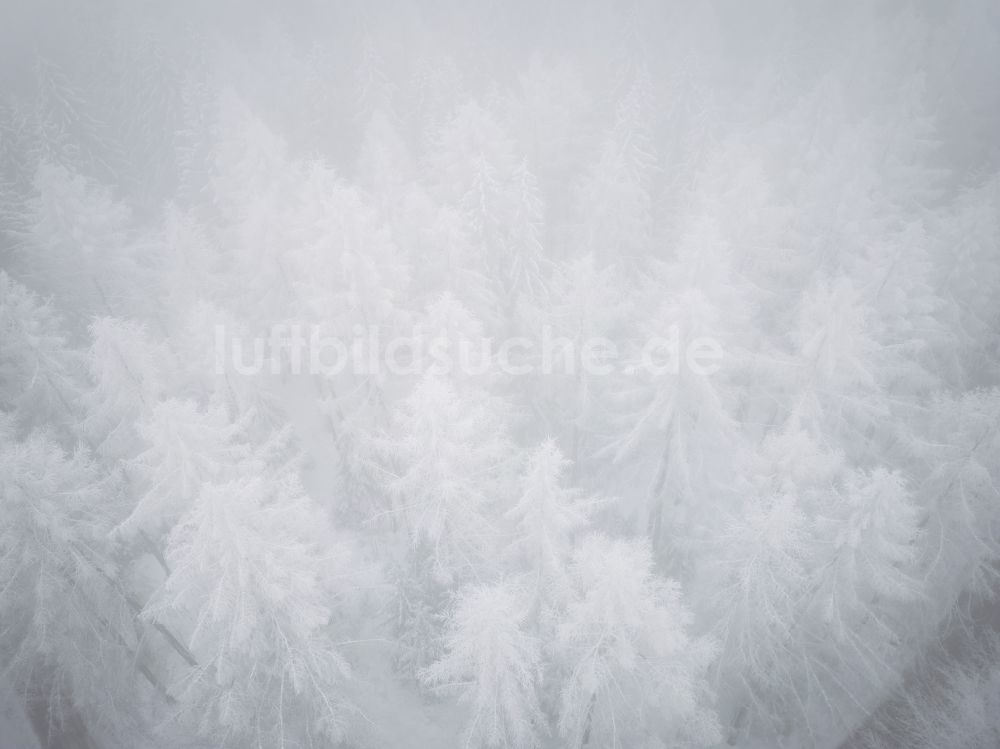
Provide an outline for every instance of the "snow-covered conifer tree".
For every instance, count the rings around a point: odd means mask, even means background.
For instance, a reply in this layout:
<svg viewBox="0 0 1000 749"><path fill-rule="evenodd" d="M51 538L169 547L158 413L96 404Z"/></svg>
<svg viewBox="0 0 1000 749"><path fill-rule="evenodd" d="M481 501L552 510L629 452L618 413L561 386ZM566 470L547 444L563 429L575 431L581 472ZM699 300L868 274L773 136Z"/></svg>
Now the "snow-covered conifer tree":
<svg viewBox="0 0 1000 749"><path fill-rule="evenodd" d="M139 417L153 408L162 394L170 362L165 347L151 341L143 325L131 321L113 318L98 318L91 325L92 344L89 355L92 386L83 396L86 413L83 423L84 432L101 454L111 458L133 457L139 446L135 433Z"/></svg>
<svg viewBox="0 0 1000 749"><path fill-rule="evenodd" d="M585 251L593 253L603 265L612 261L623 262L629 265L644 255L652 238L653 227L652 208L652 180L657 168L657 156L649 121L649 79L640 74L619 101L611 125L593 165L584 176L578 189L577 220L579 224L579 240Z"/></svg>
<svg viewBox="0 0 1000 749"><path fill-rule="evenodd" d="M936 623L939 617L956 613L953 607L960 602L964 593L986 594L995 579L995 563L1000 554L997 531L998 459L1000 444L1000 391L993 389L968 392L960 396L941 396L933 401L928 425L930 429L919 454L920 460L932 461L920 487L920 503L923 511L922 524L924 531L924 573L935 604L930 620Z"/></svg>
<svg viewBox="0 0 1000 749"><path fill-rule="evenodd" d="M130 607L117 579L118 574L108 539L112 518L121 500L115 479L103 473L83 448L69 454L42 432L33 432L20 442L14 439L15 426L10 416L0 413L0 506L4 519L0 537L0 614L5 622L0 637L3 666L10 669L20 687L46 705L53 724L82 710L92 731L123 742L135 726L136 710L143 697L140 681L162 700L170 700L166 685L144 657Z"/></svg>
<svg viewBox="0 0 1000 749"><path fill-rule="evenodd" d="M720 343L713 335L720 325L721 311L700 289L686 289L662 303L643 327L642 349L634 353L615 396L621 408L615 436L607 448L617 461L638 460L649 486L637 509L639 518L645 518L645 530L658 552L669 538L682 546L666 544L667 555L686 551L682 545L712 522L710 512L718 512L732 492L735 461L740 459L740 427L730 411L724 366L732 362L718 357ZM692 355L704 341L715 342L713 358L696 359Z"/></svg>
<svg viewBox="0 0 1000 749"><path fill-rule="evenodd" d="M469 227L477 252L476 263L483 273L495 281L500 312L507 318L518 298L524 294L529 299L541 299L544 293L544 272L542 266L542 239L543 203L534 177L523 161L517 158L512 142L501 124L488 109L473 100L459 107L451 119L441 130L431 161L440 193L461 211Z"/></svg>
<svg viewBox="0 0 1000 749"><path fill-rule="evenodd" d="M532 612L537 616L542 605L565 601L569 591L568 569L575 534L587 524L588 517L595 509L596 501L583 496L578 489L562 486L569 463L552 440L546 440L529 454L520 480L519 497L516 504L507 511L506 516L515 522L514 538L509 549L524 571Z"/></svg>
<svg viewBox="0 0 1000 749"><path fill-rule="evenodd" d="M460 701L467 706L470 714L466 720L465 745L471 747L520 747L531 749L539 746L545 727L537 696L541 659L539 643L526 629L527 606L519 592L508 583L473 586L464 590L450 615L443 656L422 672L422 680L445 691L458 692Z"/></svg>
<svg viewBox="0 0 1000 749"><path fill-rule="evenodd" d="M593 348L602 338L613 342L627 333L634 305L626 296L628 287L611 268L599 268L592 254L556 265L544 304L526 311L529 331L535 336L545 335L547 329L552 346L549 361L535 357L538 373L530 379L524 377L530 389L526 395L533 407L542 411L565 445L574 470L581 461L589 458L603 444L597 436L613 429L617 420L607 401L616 383L612 372L604 373L607 366L614 367L614 359L606 348Z"/></svg>
<svg viewBox="0 0 1000 749"><path fill-rule="evenodd" d="M677 583L656 577L650 548L643 542L616 540L595 533L575 546L571 571L575 594L559 621L555 650L563 679L558 720L558 733L567 746L626 746L651 737L670 745L710 746L721 738L712 710L706 672L712 656L711 643L690 637L691 616L681 602Z"/></svg>
<svg viewBox="0 0 1000 749"><path fill-rule="evenodd" d="M489 563L499 541L498 505L510 488L516 454L505 432L510 417L501 401L479 390L459 391L441 376L427 375L397 408L390 433L377 441L378 450L386 457L385 484L396 501L394 508L413 543L427 542L432 550L434 574L445 580L475 577L483 564Z"/></svg>
<svg viewBox="0 0 1000 749"><path fill-rule="evenodd" d="M730 731L738 731L749 722L779 720L785 715L804 710L800 700L810 686L802 682L801 607L807 595L813 556L812 527L805 502L811 498L821 505L841 465L841 456L824 451L802 430L793 423L764 440L755 459L746 502L714 536L706 588L722 652L715 673L720 694L735 710Z"/></svg>
<svg viewBox="0 0 1000 749"><path fill-rule="evenodd" d="M798 378L801 396L795 403L796 412L804 415L820 429L827 429L847 449L856 450L871 446L871 427L888 416L887 404L881 396L880 388L883 365L888 364L885 350L874 338L869 307L863 301L849 279L841 278L831 284L822 283L803 297L797 329L793 333L800 367Z"/></svg>
<svg viewBox="0 0 1000 749"><path fill-rule="evenodd" d="M41 293L55 295L67 310L80 311L79 321L85 324L89 315L123 316L145 308L137 287L146 277L136 250L131 231L131 214L127 206L115 199L107 188L60 164L43 161L34 174L34 194L26 207L19 232L20 263L26 267L21 276Z"/></svg>
<svg viewBox="0 0 1000 749"><path fill-rule="evenodd" d="M176 622L201 666L186 680L179 698L205 736L238 746L248 741L274 743L342 739L350 712L345 685L351 670L331 638L336 588L329 586L328 576L350 574L349 568L331 569L319 544L325 524L290 473L271 478L269 466L250 459L240 466L235 477L216 482L204 481L194 502L170 532L165 556L171 572L145 609L145 614Z"/></svg>
<svg viewBox="0 0 1000 749"><path fill-rule="evenodd" d="M238 443L240 425L230 421L225 409L217 404L202 410L191 400L168 399L157 404L138 418L138 433L146 447L130 464L130 468L141 483L141 493L136 506L117 529L126 536L145 531L155 536L172 525L196 497L205 483L225 481L238 473L239 461L248 455L247 445Z"/></svg>
<svg viewBox="0 0 1000 749"><path fill-rule="evenodd" d="M51 426L57 423L66 427L74 426L79 417L79 399L83 386L84 365L82 357L69 346L61 329L61 322L50 306L4 272L0 270L0 408L15 416L21 425Z"/></svg>

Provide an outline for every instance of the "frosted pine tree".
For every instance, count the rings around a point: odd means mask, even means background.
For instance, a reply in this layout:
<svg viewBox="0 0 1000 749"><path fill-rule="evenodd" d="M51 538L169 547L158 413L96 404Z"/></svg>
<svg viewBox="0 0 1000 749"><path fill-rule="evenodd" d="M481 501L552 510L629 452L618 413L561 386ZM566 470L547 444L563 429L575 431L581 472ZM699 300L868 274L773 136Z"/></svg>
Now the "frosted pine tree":
<svg viewBox="0 0 1000 749"><path fill-rule="evenodd" d="M538 303L544 301L548 292L547 280L549 269L543 246L546 208L535 177L525 162L521 161L513 169L505 198L507 215L500 220L503 230L496 253L490 253L490 258L495 259L489 275L500 278L507 309L511 310L524 303Z"/></svg>
<svg viewBox="0 0 1000 749"><path fill-rule="evenodd" d="M397 667L411 675L439 652L448 593L462 581L478 580L496 566L502 543L502 503L514 485L513 460L517 457L506 435L508 416L502 403L475 386L458 387L439 376L428 374L395 409L390 432L374 440L377 452L376 473L392 503L389 512L391 536L398 538L401 530L407 547L393 576L395 609L394 634L400 646Z"/></svg>
<svg viewBox="0 0 1000 749"><path fill-rule="evenodd" d="M808 595L814 554L812 524L808 513L807 500L822 506L842 464L842 457L824 450L793 422L764 440L752 465L746 503L727 520L713 539L704 588L710 600L697 602L699 606L708 605L722 649L716 673L720 699L734 711L729 728L732 737L763 720L766 732L771 730L771 720L780 723L785 715L803 712L802 695L808 694L808 685L802 683L803 655L801 631L802 606Z"/></svg>
<svg viewBox="0 0 1000 749"><path fill-rule="evenodd" d="M449 586L435 575L433 550L427 542L410 546L400 560L392 569L389 575L393 588L392 632L398 646L395 653L393 664L396 671L409 679L418 679L421 671L441 656L443 645L442 636L449 597Z"/></svg>
<svg viewBox="0 0 1000 749"><path fill-rule="evenodd" d="M585 497L580 490L563 486L569 464L553 441L547 440L529 453L520 481L518 502L506 512L506 516L515 523L514 539L509 546L509 551L524 572L531 614L537 619L543 606L549 607L564 602L569 594L570 586L568 567L576 533L585 527L597 504L595 500Z"/></svg>
<svg viewBox="0 0 1000 749"><path fill-rule="evenodd" d="M385 461L384 478L387 491L395 498L395 512L412 543L428 543L432 552L434 574L443 580L473 577L497 549L499 529L497 518L498 504L510 486L515 453L506 435L508 417L503 402L477 389L460 392L441 376L427 375L397 408L390 433L376 441Z"/></svg>
<svg viewBox="0 0 1000 749"><path fill-rule="evenodd" d="M361 190L338 178L330 168L316 163L309 168L300 188L300 198L290 235L297 247L284 255L295 301L287 313L294 323L318 332L322 340L335 339L344 345L342 354L322 353L322 366L333 367L333 356L345 356L338 371L312 378L327 429L334 439L349 493L361 504L373 493L364 466L371 458L371 437L388 423L387 387L391 384L391 373L381 364L379 346L409 329L409 313L404 303L411 273L388 227Z"/></svg>
<svg viewBox="0 0 1000 749"><path fill-rule="evenodd" d="M518 85L508 104L510 129L521 150L526 156L528 166L537 176L548 207L556 207L564 214L569 207L571 192L563 189L567 177L580 168L592 115L593 102L587 85L576 62L567 58L548 59L540 54L533 54L525 70L518 75Z"/></svg>
<svg viewBox="0 0 1000 749"><path fill-rule="evenodd" d="M287 144L230 89L220 97L215 108L214 141L210 162L209 192L212 202L212 215L218 222L218 242L230 260L229 272L240 279L231 303L251 312L250 321L257 324L270 324L286 315L293 296L291 283L280 248L284 247L292 227L292 212L303 175L300 166L289 158Z"/></svg>
<svg viewBox="0 0 1000 749"><path fill-rule="evenodd" d="M437 201L428 191L418 184L411 184L407 192L393 226L394 236L405 251L412 276L410 292L415 300L434 299L442 293L451 293L482 320L491 319L495 312L495 291L493 283L476 260L476 250L472 232L459 209L450 204Z"/></svg>
<svg viewBox="0 0 1000 749"><path fill-rule="evenodd" d="M193 213L170 203L165 209L157 227L142 238L141 242L150 254L156 273L162 306L168 314L158 316L166 332L175 333L190 310L203 299L217 298L222 292L220 273L223 269L222 256L206 229Z"/></svg>
<svg viewBox="0 0 1000 749"><path fill-rule="evenodd" d="M98 318L90 326L92 341L89 357L92 386L83 396L86 413L83 423L84 432L102 455L111 458L123 458L135 455L138 445L136 428L139 417L152 409L162 395L169 363L168 354L164 347L151 341L144 327L139 323L113 318Z"/></svg>
<svg viewBox="0 0 1000 749"><path fill-rule="evenodd" d="M509 136L493 113L473 100L457 108L452 117L441 129L430 158L434 181L442 198L460 210L467 225L476 253L473 267L495 282L497 324L508 319L521 295L530 300L540 300L544 293L544 273L541 244L544 207L535 178L522 160L518 159Z"/></svg>
<svg viewBox="0 0 1000 749"><path fill-rule="evenodd" d="M332 604L339 600L326 585L327 578L348 573L347 569L330 569L319 546L325 524L295 481L267 479L268 466L252 461L242 464L237 477L217 483L204 482L194 502L170 533L165 556L171 572L146 608L146 615L177 622L198 662L208 664L195 670L178 696L202 734L227 745L242 746L247 741L278 745L284 742L337 741L344 736L350 711L345 691L350 668L331 640Z"/></svg>
<svg viewBox="0 0 1000 749"><path fill-rule="evenodd" d="M922 588L917 569L920 515L902 474L879 468L869 474L855 470L847 477L838 502L832 506L818 507L817 533L830 544L819 556L819 588L815 594L815 601L826 631L839 640L859 635L862 620L878 629L891 629L900 623L886 619L886 614L897 613L883 610L895 602L914 601L920 594ZM878 639L870 637L866 646L873 647Z"/></svg>
<svg viewBox="0 0 1000 749"><path fill-rule="evenodd" d="M935 269L928 247L930 240L922 222L913 220L894 233L870 242L864 255L853 259L856 288L870 311L870 334L883 348L878 380L898 397L911 394L924 395L938 385L933 369L940 365L942 354L951 348L946 326L938 318L944 303L935 290Z"/></svg>
<svg viewBox="0 0 1000 749"><path fill-rule="evenodd" d="M963 593L971 591L976 597L989 596L996 579L995 563L999 556L997 506L1000 439L1000 390L971 391L959 396L940 396L933 401L919 458L930 466L920 487L919 498L924 513L921 522L925 538L922 564L934 605L930 618L935 624L940 618L959 613Z"/></svg>
<svg viewBox="0 0 1000 749"><path fill-rule="evenodd" d="M339 179L331 169L314 163L307 172L299 188L300 199L290 234L298 243L296 250L288 254L288 264L285 272L294 289L301 315L307 319L326 318L333 320L333 331L346 336L356 324L365 329L386 327L390 333L398 323L400 301L409 281L409 271L386 225L360 190Z"/></svg>
<svg viewBox="0 0 1000 749"><path fill-rule="evenodd" d="M66 62L76 66L81 61L72 59L72 52L68 60L64 57L62 63L53 55L36 54L33 61L34 95L30 103L32 125L37 149L43 159L57 162L93 174L108 176L116 149L115 144L109 139L108 124L96 110L93 100L96 90L78 77L79 71L71 71Z"/></svg>
<svg viewBox="0 0 1000 749"><path fill-rule="evenodd" d="M601 265L616 261L629 265L638 260L648 251L653 231L652 203L653 179L657 170L657 155L650 126L650 80L640 74L619 101L611 124L594 164L584 176L578 188L577 215L579 242L586 252L593 253Z"/></svg>
<svg viewBox="0 0 1000 749"><path fill-rule="evenodd" d="M919 663L901 690L880 705L878 709L849 740L850 746L865 749L879 749L904 744L915 749L931 749L945 746L966 749L985 749L994 745L1000 737L1000 725L997 720L1000 709L997 697L1000 680L998 665L998 644L994 634L956 657L939 650Z"/></svg>
<svg viewBox="0 0 1000 749"><path fill-rule="evenodd" d="M700 360L693 356L702 350L718 352L720 345L714 334L720 325L721 309L699 289L686 289L665 301L641 327L643 348L632 354L614 399L620 410L613 439L604 449L620 463L639 466L647 485L636 511L656 552L686 555L689 543L712 526L710 511L718 512L732 500L733 470L741 448L739 426L731 413L723 365L732 363L715 355ZM715 347L702 349L706 341Z"/></svg>
<svg viewBox="0 0 1000 749"><path fill-rule="evenodd" d="M490 369L489 351L485 345L488 340L483 323L452 292L446 292L428 304L422 315L415 319L413 334L424 348L422 361L416 362L416 367L446 379L460 392L480 393L488 391L497 383L497 377Z"/></svg>
<svg viewBox="0 0 1000 749"><path fill-rule="evenodd" d="M558 726L559 737L570 747L598 746L625 747L651 740L682 746L710 746L721 738L710 703L712 698L705 675L713 654L710 643L688 635L691 617L681 601L677 583L657 578L649 546L639 541L614 540L596 533L580 542L574 550L571 573L575 594L560 618L554 648L562 679Z"/></svg>
<svg viewBox="0 0 1000 749"><path fill-rule="evenodd" d="M181 89L183 73L180 61L198 66L187 42L177 42L157 29L157 19L119 19L102 29L105 35L99 42L105 54L101 59L107 69L99 72L101 91L94 99L104 114L115 139L112 167L118 182L126 187L136 204L144 208L154 207L176 185L175 134L181 123Z"/></svg>
<svg viewBox="0 0 1000 749"><path fill-rule="evenodd" d="M807 663L820 715L832 709L832 719L850 725L900 679L902 663L906 663L913 629L909 620L914 615L925 592L919 564L920 545L919 512L902 474L880 468L870 473L852 471L826 508L817 507L816 535L812 543L817 550L810 589L810 617L814 617L807 640L811 663Z"/></svg>
<svg viewBox="0 0 1000 749"><path fill-rule="evenodd" d="M67 310L85 311L81 318L95 314L117 316L133 314L147 308L136 287L147 278L133 241L130 209L113 197L109 189L64 166L49 162L42 162L35 173L33 194L20 221L18 263L24 266L23 277L41 293L55 295Z"/></svg>
<svg viewBox="0 0 1000 749"><path fill-rule="evenodd" d="M81 713L92 734L124 743L141 729L139 705L147 699L170 702L166 685L142 653L141 632L136 629L108 541L111 520L121 500L117 481L103 473L83 448L68 454L42 432L32 432L22 441L15 441L12 418L0 413L0 509L5 520L0 533L0 615L5 623L0 638L3 663L20 687L47 707L51 730L58 736L60 722Z"/></svg>
<svg viewBox="0 0 1000 749"><path fill-rule="evenodd" d="M955 362L949 374L952 382L976 386L987 386L997 380L996 363L1000 349L997 333L1000 328L995 300L1000 288L1000 263L994 250L1000 239L1000 176L994 176L978 188L965 191L959 195L947 212L934 218L929 231L935 250L935 286L944 303L942 317L954 338Z"/></svg>
<svg viewBox="0 0 1000 749"><path fill-rule="evenodd" d="M61 322L50 306L4 272L0 270L0 408L16 416L19 423L26 426L61 425L68 428L75 425L79 417L79 398L83 388L84 366L83 358L69 346L61 329Z"/></svg>
<svg viewBox="0 0 1000 749"><path fill-rule="evenodd" d="M888 405L881 393L881 373L890 362L885 349L873 337L871 310L848 279L841 278L829 284L822 282L804 296L793 337L799 369L798 379L800 396L793 406L816 428L829 434L847 449L853 452L872 447L876 424L890 425Z"/></svg>
<svg viewBox="0 0 1000 749"><path fill-rule="evenodd" d="M156 537L169 528L194 500L205 483L228 480L237 474L239 461L248 456L249 448L238 440L242 425L230 421L225 409L218 404L201 409L191 400L169 399L156 404L149 412L139 416L137 428L145 449L130 462L130 473L138 482L141 493L135 508L116 530L127 537L144 532Z"/></svg>
<svg viewBox="0 0 1000 749"><path fill-rule="evenodd" d="M529 391L525 396L533 408L541 410L551 424L559 429L557 433L565 445L574 473L582 460L592 455L602 444L601 436L615 426L616 417L608 396L613 392L614 380L604 369L612 363L606 345L596 345L599 339L618 340L628 332L634 305L628 298L628 289L622 278L611 268L599 268L593 255L589 254L556 266L544 304L528 311L529 328L535 336L549 330L552 344L550 361L535 359L539 374L531 378L523 378Z"/></svg>
<svg viewBox="0 0 1000 749"><path fill-rule="evenodd" d="M384 215L389 216L395 210L405 184L414 177L414 164L400 130L400 118L394 106L395 88L385 74L383 61L375 49L369 36L363 41L362 61L358 77L358 117L362 120L363 130L356 168L360 183L368 190Z"/></svg>
<svg viewBox="0 0 1000 749"><path fill-rule="evenodd" d="M202 300L192 305L179 319L169 341L175 366L171 368L170 391L179 396L225 404L231 417L245 420L263 435L283 424L285 418L282 407L269 379L271 369L261 342L255 341L252 327L239 317L213 303Z"/></svg>
<svg viewBox="0 0 1000 749"><path fill-rule="evenodd" d="M445 654L421 673L423 681L446 692L458 692L460 702L466 706L470 714L466 721L464 745L471 747L538 747L546 729L537 694L541 665L539 642L525 629L529 606L509 583L472 586L462 591L448 621L448 628L444 638Z"/></svg>

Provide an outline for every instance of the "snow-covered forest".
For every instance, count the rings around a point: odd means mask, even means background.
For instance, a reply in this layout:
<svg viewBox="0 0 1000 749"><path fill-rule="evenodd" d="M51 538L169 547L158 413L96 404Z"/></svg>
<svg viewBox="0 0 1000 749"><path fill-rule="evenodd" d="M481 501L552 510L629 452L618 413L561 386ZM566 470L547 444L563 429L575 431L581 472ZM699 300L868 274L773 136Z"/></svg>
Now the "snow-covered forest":
<svg viewBox="0 0 1000 749"><path fill-rule="evenodd" d="M495 748L996 749L1000 742L1000 7L995 0L504 2L6 0L0 8L0 708L0 749L81 749Z"/></svg>

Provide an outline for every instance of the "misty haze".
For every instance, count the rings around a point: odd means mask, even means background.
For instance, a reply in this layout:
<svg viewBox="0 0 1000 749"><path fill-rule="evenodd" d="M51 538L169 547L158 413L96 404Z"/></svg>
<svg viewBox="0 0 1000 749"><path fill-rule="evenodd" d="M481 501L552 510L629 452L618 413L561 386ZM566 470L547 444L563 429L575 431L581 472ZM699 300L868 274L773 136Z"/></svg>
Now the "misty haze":
<svg viewBox="0 0 1000 749"><path fill-rule="evenodd" d="M289 0L0 0L0 749L997 749L1000 745L1000 4L995 0L511 0Z"/></svg>

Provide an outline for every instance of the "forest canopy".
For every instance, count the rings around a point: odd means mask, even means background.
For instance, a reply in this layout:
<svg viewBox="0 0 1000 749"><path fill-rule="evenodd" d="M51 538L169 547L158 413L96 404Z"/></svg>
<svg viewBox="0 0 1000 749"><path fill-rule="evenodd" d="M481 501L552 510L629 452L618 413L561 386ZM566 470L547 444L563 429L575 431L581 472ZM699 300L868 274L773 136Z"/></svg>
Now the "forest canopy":
<svg viewBox="0 0 1000 749"><path fill-rule="evenodd" d="M712 747L993 749L1000 740L1000 7L991 0L612 2L150 2L46 0L0 7L0 703L0 747L69 749L365 747L567 748Z"/></svg>

